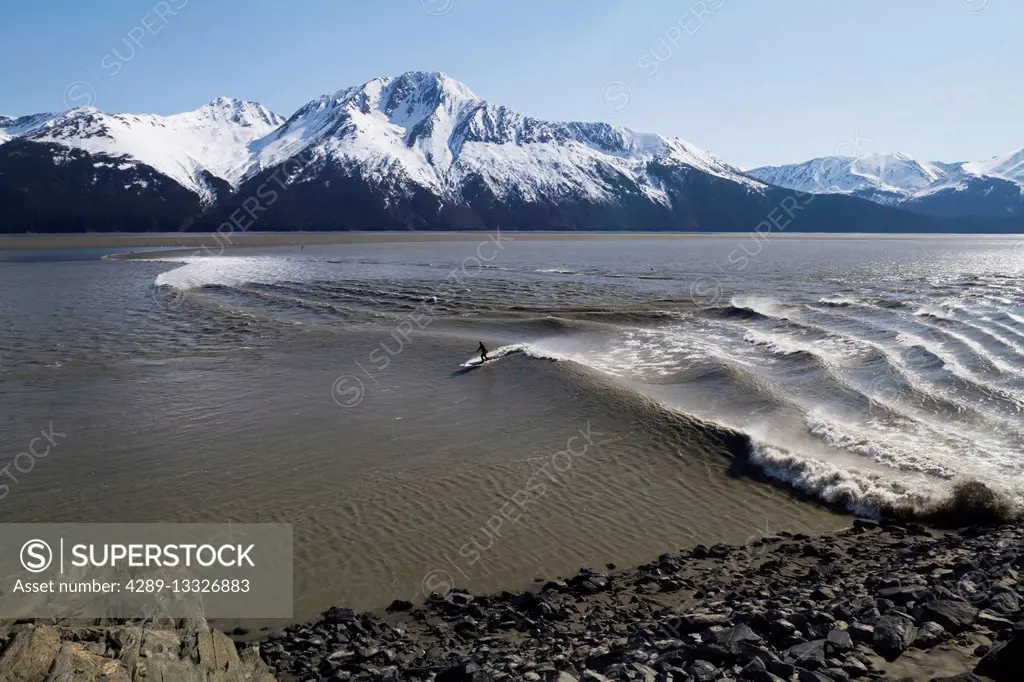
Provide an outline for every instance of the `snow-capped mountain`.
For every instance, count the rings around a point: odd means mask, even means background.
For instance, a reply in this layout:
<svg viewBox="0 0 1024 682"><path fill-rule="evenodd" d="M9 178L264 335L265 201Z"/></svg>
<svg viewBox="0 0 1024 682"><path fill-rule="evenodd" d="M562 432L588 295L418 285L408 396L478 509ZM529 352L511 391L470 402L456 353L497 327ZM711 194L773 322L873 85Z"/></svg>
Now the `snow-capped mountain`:
<svg viewBox="0 0 1024 682"><path fill-rule="evenodd" d="M918 161L905 153L889 154L870 154L855 158L834 156L814 159L804 163L756 168L747 172L752 176L774 185L812 193L834 193L865 194L890 199L892 203L932 184L948 174L943 168L931 163Z"/></svg>
<svg viewBox="0 0 1024 682"><path fill-rule="evenodd" d="M978 176L987 176L996 177L1024 184L1024 148L1008 154L994 157L984 161L966 163L962 165L965 172Z"/></svg>
<svg viewBox="0 0 1024 682"><path fill-rule="evenodd" d="M318 98L302 107L277 130L253 145L253 161L237 191L204 224L214 224L245 208L245 200L274 191L274 202L260 203L260 225L273 225L275 229L485 229L498 223L507 229L615 230L695 230L755 228L791 193L757 180L683 140L600 123L552 122L529 117L478 97L466 86L440 73L411 72L392 78L380 78ZM791 229L921 229L925 221L855 199L840 197L819 202L793 218ZM288 191L275 191L284 182Z"/></svg>
<svg viewBox="0 0 1024 682"><path fill-rule="evenodd" d="M621 230L746 230L762 224L795 193L774 185L793 185L785 171L759 179L682 140L600 123L543 121L484 100L460 82L439 73L411 72L395 77L379 78L311 100L286 120L257 103L221 98L190 112L168 116L105 113L91 107L0 121L0 231L211 229L244 213L254 221L247 229L472 229ZM784 229L895 231L959 229L954 225L847 196L830 196L802 202ZM928 186L944 168L903 159L899 168L881 158L844 172L830 167L788 171L813 192L824 182L848 194L892 192L905 185ZM1016 168L1012 159L991 161L992 167Z"/></svg>
<svg viewBox="0 0 1024 682"><path fill-rule="evenodd" d="M216 198L216 188L209 176L226 181L230 185L235 185L250 162L249 145L277 128L285 119L259 104L224 98L219 98L194 111L168 116L145 114L108 114L91 107L76 108L59 115L43 114L0 123L8 138L19 137L36 142L49 143L115 158L123 171L140 163L148 166L198 195L204 204L212 204Z"/></svg>
<svg viewBox="0 0 1024 682"><path fill-rule="evenodd" d="M387 177L394 189L422 188L449 200L460 201L468 183L481 182L499 199L513 195L534 200L564 196L583 197L597 201L613 199L620 182L628 181L656 202L668 203L665 190L649 173L648 164L654 161L687 166L758 190L764 186L702 150L683 141L599 123L554 123L531 118L483 100L462 84L440 73L410 72L394 78L381 78L313 100L294 114L282 127L257 144L250 175L304 153L368 177Z"/></svg>
<svg viewBox="0 0 1024 682"><path fill-rule="evenodd" d="M41 114L28 115L16 118L0 115L0 144L9 140L12 138L32 133L37 130L48 121L54 118L58 114L46 113L40 113Z"/></svg>
<svg viewBox="0 0 1024 682"><path fill-rule="evenodd" d="M944 217L972 217L995 219L1024 216L1024 149L1013 153L979 162L962 162L950 163L921 161L903 153L871 154L858 157L824 157L797 164L761 167L750 170L748 174L770 184L811 193L849 194L884 204Z"/></svg>

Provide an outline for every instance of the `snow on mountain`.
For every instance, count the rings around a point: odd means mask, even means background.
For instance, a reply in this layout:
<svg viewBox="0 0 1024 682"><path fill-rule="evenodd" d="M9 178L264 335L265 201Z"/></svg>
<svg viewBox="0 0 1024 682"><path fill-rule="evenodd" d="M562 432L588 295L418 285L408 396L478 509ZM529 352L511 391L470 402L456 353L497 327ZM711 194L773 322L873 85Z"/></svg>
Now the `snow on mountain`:
<svg viewBox="0 0 1024 682"><path fill-rule="evenodd" d="M193 111L167 116L144 114L107 114L91 107L78 108L35 122L5 126L4 130L11 135L39 142L50 142L96 154L128 158L126 162L140 162L166 175L197 195L206 203L212 203L216 197L206 172L233 185L239 181L250 160L249 145L271 132L283 122L283 118L259 104L225 98L219 98Z"/></svg>
<svg viewBox="0 0 1024 682"><path fill-rule="evenodd" d="M857 157L827 157L814 159L805 163L763 167L750 170L748 174L770 184L811 193L839 193L863 195L872 195L884 203L893 203L946 178L949 172L942 165L920 161L904 153L870 154Z"/></svg>
<svg viewBox="0 0 1024 682"><path fill-rule="evenodd" d="M636 183L649 198L662 203L669 202L664 190L649 170L650 163L683 165L757 189L764 185L686 142L599 123L549 122L531 118L483 100L462 84L441 73L410 72L397 77L377 79L315 99L297 111L282 127L254 146L254 158L246 176L251 176L301 154L359 172L362 176L394 190L409 192L421 187L443 198L458 201L468 181L482 181L497 198L515 195L526 200L572 196L607 201L614 197L616 181L626 179Z"/></svg>
<svg viewBox="0 0 1024 682"><path fill-rule="evenodd" d="M980 176L993 176L1013 181L1024 185L1024 148L1006 155L993 157L984 161L966 163L962 165L963 170L968 173Z"/></svg>
<svg viewBox="0 0 1024 682"><path fill-rule="evenodd" d="M48 121L58 116L58 114L48 113L42 113L38 114L28 115L16 118L0 115L0 144L13 138L29 134L37 130Z"/></svg>
<svg viewBox="0 0 1024 682"><path fill-rule="evenodd" d="M923 162L901 153L866 155L858 158L830 157L815 159L804 163L756 168L748 171L750 175L770 184L811 193L849 194L876 202L943 217L973 216L978 218L997 219L1024 215L1024 149L979 162Z"/></svg>
<svg viewBox="0 0 1024 682"><path fill-rule="evenodd" d="M65 203L85 186L108 197L128 191L123 214L138 222L137 208L173 195L174 211L162 213L161 224L189 224L193 218L221 211L250 196L280 167L293 170L287 180L305 187L276 204L265 220L299 229L477 229L492 223L515 224L524 229L631 229L640 224L662 229L728 228L757 225L783 198L784 189L842 195L815 204L816 215L801 216L810 225L877 226L900 230L932 225L900 211L874 206L860 199L941 217L978 216L997 218L1024 216L1024 150L976 163L928 163L900 153L814 159L805 163L741 171L683 140L597 122L557 122L540 120L483 100L461 83L441 73L413 72L377 79L313 99L286 120L257 103L219 98L193 111L172 115L108 114L87 106L58 114L0 118L0 189L23 201L22 222L33 220L48 196ZM97 207L95 225L112 224ZM71 206L53 225L76 217ZM32 184L41 176L46 186Z"/></svg>

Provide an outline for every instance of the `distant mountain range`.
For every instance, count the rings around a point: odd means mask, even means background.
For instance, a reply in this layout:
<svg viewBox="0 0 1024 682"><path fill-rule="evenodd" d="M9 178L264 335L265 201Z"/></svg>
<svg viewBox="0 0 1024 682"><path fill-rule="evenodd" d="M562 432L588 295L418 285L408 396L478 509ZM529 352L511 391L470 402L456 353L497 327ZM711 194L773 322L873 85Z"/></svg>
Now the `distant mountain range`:
<svg viewBox="0 0 1024 682"><path fill-rule="evenodd" d="M257 103L221 98L190 112L168 116L105 113L90 107L0 120L0 232L213 230L226 221L253 230L442 230L502 228L512 230L748 230L772 220L776 231L1020 231L1021 154L979 164L923 164L899 154L875 159L819 159L803 164L743 172L682 140L599 123L541 121L480 99L464 85L440 73L410 72L394 78L380 78L312 100L286 119Z"/></svg>
<svg viewBox="0 0 1024 682"><path fill-rule="evenodd" d="M983 161L949 163L920 161L906 154L871 154L855 158L841 157L818 158L799 164L761 167L748 171L749 175L771 184L803 192L843 194L864 198L874 202L935 216L951 218L971 217L980 219L1024 223L1024 148L1015 152Z"/></svg>

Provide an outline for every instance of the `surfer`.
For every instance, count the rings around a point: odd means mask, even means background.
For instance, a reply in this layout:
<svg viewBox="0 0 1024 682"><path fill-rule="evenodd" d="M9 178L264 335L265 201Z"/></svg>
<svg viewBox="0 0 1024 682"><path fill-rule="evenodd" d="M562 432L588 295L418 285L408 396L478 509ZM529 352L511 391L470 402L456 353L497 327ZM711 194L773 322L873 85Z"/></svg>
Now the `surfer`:
<svg viewBox="0 0 1024 682"><path fill-rule="evenodd" d="M479 342L478 351L481 357L481 362L487 361L487 350L481 341Z"/></svg>

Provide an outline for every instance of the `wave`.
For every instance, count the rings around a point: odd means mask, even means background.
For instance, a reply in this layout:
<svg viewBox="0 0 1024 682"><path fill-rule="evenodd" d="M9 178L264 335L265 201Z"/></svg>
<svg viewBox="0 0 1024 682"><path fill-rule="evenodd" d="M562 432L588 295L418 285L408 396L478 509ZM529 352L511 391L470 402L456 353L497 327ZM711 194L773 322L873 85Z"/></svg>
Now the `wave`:
<svg viewBox="0 0 1024 682"><path fill-rule="evenodd" d="M704 313L709 316L724 319L755 320L768 320L772 318L761 313L746 307L730 305L724 306L715 306L705 309Z"/></svg>
<svg viewBox="0 0 1024 682"><path fill-rule="evenodd" d="M962 354L971 354L970 365L984 371L988 375L999 380L1005 379L1007 375L1024 376L1024 369L1017 367L1003 359L999 354L988 348L981 342L964 333L950 329L945 326L922 323L928 328L948 337L950 342L959 346ZM958 363L963 369L967 370L966 364L958 359Z"/></svg>
<svg viewBox="0 0 1024 682"><path fill-rule="evenodd" d="M262 306L275 313L292 308L334 315L347 322L355 312L396 316L422 304L444 319L434 328L482 330L481 337L523 341L494 349L489 356L500 361L514 354L533 360L555 361L555 372L586 373L591 379L577 392L598 402L627 401L645 427L685 456L697 442L762 474L762 479L862 515L931 519L1000 518L1015 512L1014 492L997 487L1024 470L1014 459L1024 398L1009 381L1024 374L1017 362L1024 319L993 302L942 298L956 289L931 290L912 301L887 301L871 286L850 295L814 293L801 303L762 294L736 294L724 305L701 307L671 298L682 294L665 286L654 301L643 296L656 284L601 283L565 266L532 271L566 277L526 277L511 287L486 274L457 291L434 290L425 279L386 275L367 265L351 272L322 263L262 262L259 257L172 259L184 265L158 275L153 285L183 290L205 288L212 298ZM495 372L521 371L528 360L517 359L497 364Z"/></svg>
<svg viewBox="0 0 1024 682"><path fill-rule="evenodd" d="M835 295L828 297L823 297L818 300L818 303L823 305L837 307L846 307L860 305L864 304L860 299L839 295Z"/></svg>
<svg viewBox="0 0 1024 682"><path fill-rule="evenodd" d="M759 466L768 476L799 491L860 516L894 519L904 521L919 520L947 527L960 527L981 523L1000 523L1021 517L1021 498L1014 492L997 488L973 478L964 478L948 483L939 482L922 475L899 478L876 472L845 469L823 461L809 459L763 443L753 443L750 460Z"/></svg>
<svg viewBox="0 0 1024 682"><path fill-rule="evenodd" d="M740 309L746 309L758 313L767 318L787 319L797 316L804 310L803 306L783 303L772 297L760 295L739 295L731 297L730 305Z"/></svg>
<svg viewBox="0 0 1024 682"><path fill-rule="evenodd" d="M1004 519L1019 513L1020 503L1016 493L987 481L974 484L972 495L963 494L969 474L959 468L961 449L972 445L971 435L942 429L942 424L915 423L910 415L878 413L879 421L858 425L846 422L840 415L811 410L807 414L806 439L786 438L775 424L769 437L759 428L746 428L734 419L680 409L633 383L622 384L616 375L583 356L557 352L533 343L518 346L525 357L571 363L583 370L595 370L606 379L607 389L633 396L632 409L643 412L641 419L650 431L678 444L691 443L695 437L690 431L700 432L701 438L728 439L730 446L717 451L720 456L733 458L737 464L752 469L778 485L855 514L879 518L915 519L950 524L988 518ZM705 373L713 382L736 379L731 368L719 367L718 371ZM1004 448L991 454L995 458L1006 456ZM993 492L987 496L978 492L978 486ZM989 447L978 441L978 448ZM1006 444L994 443L996 449ZM680 433L683 424L687 433Z"/></svg>

